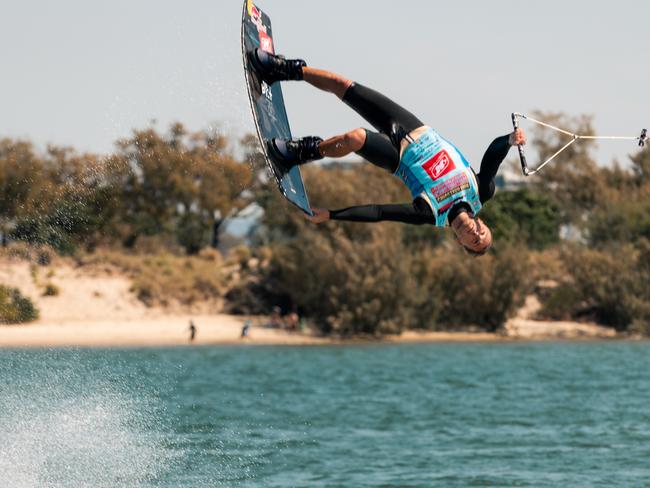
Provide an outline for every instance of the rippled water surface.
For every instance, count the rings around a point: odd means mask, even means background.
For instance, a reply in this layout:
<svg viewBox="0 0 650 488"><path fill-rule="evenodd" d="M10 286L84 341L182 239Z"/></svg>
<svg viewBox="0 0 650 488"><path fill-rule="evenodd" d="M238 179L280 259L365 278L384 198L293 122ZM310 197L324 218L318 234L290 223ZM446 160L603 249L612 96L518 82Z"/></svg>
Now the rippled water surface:
<svg viewBox="0 0 650 488"><path fill-rule="evenodd" d="M650 343L545 343L541 344L451 344L308 348L225 347L127 350L0 350L0 486L18 487L384 487L551 486L650 486Z"/></svg>

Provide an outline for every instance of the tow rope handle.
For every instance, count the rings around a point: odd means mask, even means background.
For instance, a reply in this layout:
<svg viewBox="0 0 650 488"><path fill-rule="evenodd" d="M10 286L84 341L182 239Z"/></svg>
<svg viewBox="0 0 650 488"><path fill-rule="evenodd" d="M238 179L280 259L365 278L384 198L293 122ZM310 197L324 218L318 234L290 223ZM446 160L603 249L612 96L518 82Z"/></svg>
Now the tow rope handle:
<svg viewBox="0 0 650 488"><path fill-rule="evenodd" d="M518 145L518 149L521 163L522 171L525 176L530 176L537 173L571 145L580 140L631 140L638 141L638 146L643 148L648 140L647 128L642 130L640 136L622 137L624 136L587 136L579 135L533 118L523 114L514 112L512 115L512 121L515 132L519 127L519 119L521 118L569 136L571 139L560 149L533 170L530 170L527 164L526 156L522 145Z"/></svg>
<svg viewBox="0 0 650 488"><path fill-rule="evenodd" d="M525 176L529 176L530 172L528 167L525 153L522 145L517 145L521 164L522 171ZM517 113L512 113L512 120L513 126L515 131L519 129L519 118L522 115Z"/></svg>

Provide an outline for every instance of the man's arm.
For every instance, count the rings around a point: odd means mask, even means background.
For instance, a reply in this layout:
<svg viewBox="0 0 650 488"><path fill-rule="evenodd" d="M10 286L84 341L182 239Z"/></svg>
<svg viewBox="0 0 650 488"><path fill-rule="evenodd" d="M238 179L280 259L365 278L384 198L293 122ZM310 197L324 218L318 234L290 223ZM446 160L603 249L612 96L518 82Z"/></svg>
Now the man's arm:
<svg viewBox="0 0 650 488"><path fill-rule="evenodd" d="M408 203L406 204L394 204L372 205L356 206L338 210L312 209L315 213L314 217L306 217L311 221L315 223L320 223L330 219L335 220L359 222L369 222L392 221L400 222L417 225L430 224L436 223L432 211L428 206L415 203Z"/></svg>
<svg viewBox="0 0 650 488"><path fill-rule="evenodd" d="M501 164L506 157L510 148L512 145L525 144L526 138L522 129L518 129L516 132L496 138L489 146L486 151L481 162L480 172L477 176L479 184L479 196L482 204L492 197L495 191L495 184L494 179L498 171Z"/></svg>

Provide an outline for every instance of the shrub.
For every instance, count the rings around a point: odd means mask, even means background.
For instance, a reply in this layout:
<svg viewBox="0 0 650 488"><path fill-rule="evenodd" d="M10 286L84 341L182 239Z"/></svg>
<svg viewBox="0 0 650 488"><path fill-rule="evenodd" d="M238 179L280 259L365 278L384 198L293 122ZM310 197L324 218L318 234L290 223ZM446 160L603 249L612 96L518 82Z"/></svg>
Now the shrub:
<svg viewBox="0 0 650 488"><path fill-rule="evenodd" d="M203 254L203 257L191 256L177 256L167 253L145 256L103 251L86 256L83 260L85 264L113 265L125 272L132 280L131 291L144 303L148 306L162 305L166 306L175 304L192 305L201 301L214 301L219 299L224 287L224 279L218 254L210 253Z"/></svg>
<svg viewBox="0 0 650 488"><path fill-rule="evenodd" d="M492 230L495 241L500 242L506 241L519 244L524 243L531 249L543 249L559 242L559 235L561 220L558 204L547 195L527 189L523 189L515 191L499 191L485 208L481 215Z"/></svg>
<svg viewBox="0 0 650 488"><path fill-rule="evenodd" d="M364 241L350 241L343 232L335 231L328 235L313 231L303 233L293 242L277 246L272 265L272 277L277 280L279 289L287 294L298 307L307 311L322 330L346 335L353 334L371 334L395 332L414 325L413 318L409 314L413 285L406 262L399 254L400 232L394 232L392 226L376 226L371 229L374 238Z"/></svg>
<svg viewBox="0 0 650 488"><path fill-rule="evenodd" d="M404 248L398 226L378 225L372 228L372 238L352 242L341 232L335 231L328 235L307 231L292 243L278 246L273 262L273 277L277 282L277 288L288 295L295 304L307 311L323 331L344 334L385 334L412 328L431 329L445 329L473 326L492 331L498 329L523 301L531 287L526 253L512 249L478 259L471 258L456 246L423 247L417 252L410 252Z"/></svg>
<svg viewBox="0 0 650 488"><path fill-rule="evenodd" d="M601 208L591 214L588 222L590 242L594 245L606 245L615 242L623 243L630 242L636 242L641 238L650 239L650 189L644 195L639 192L635 196L631 191L627 199L624 195L619 201L609 201Z"/></svg>
<svg viewBox="0 0 650 488"><path fill-rule="evenodd" d="M17 221L15 227L10 234L10 239L24 241L31 244L36 244L40 245L44 244L49 246L56 250L60 255L73 255L75 251L75 245L71 236L65 228L61 226L59 222L53 223L42 217L23 217Z"/></svg>
<svg viewBox="0 0 650 488"><path fill-rule="evenodd" d="M59 287L52 283L47 283L45 286L43 293L43 296L58 296L60 292L60 291Z"/></svg>
<svg viewBox="0 0 650 488"><path fill-rule="evenodd" d="M623 331L627 330L648 333L650 321L650 241L643 239L634 246L630 244L614 248L597 250L578 247L566 249L562 256L569 276L543 303L543 311L551 318L565 318L569 315L573 318L588 318Z"/></svg>
<svg viewBox="0 0 650 488"><path fill-rule="evenodd" d="M498 254L490 254L478 259L471 258L455 247L450 250L438 249L431 253L415 257L415 270L420 269L423 276L419 278L419 290L427 290L429 297L420 297L414 312L419 315L419 321L424 327L444 329L474 326L490 331L498 330L524 301L532 286L531 274L527 253L513 248L502 249Z"/></svg>
<svg viewBox="0 0 650 488"><path fill-rule="evenodd" d="M582 301L582 297L580 292L574 284L566 282L537 294L538 297L542 303L542 307L537 315L540 319L555 320L570 320L579 316L581 311L586 309L585 305Z"/></svg>
<svg viewBox="0 0 650 488"><path fill-rule="evenodd" d="M0 323L11 324L23 323L32 321L38 319L39 315L38 311L29 298L23 296L18 289L0 285Z"/></svg>

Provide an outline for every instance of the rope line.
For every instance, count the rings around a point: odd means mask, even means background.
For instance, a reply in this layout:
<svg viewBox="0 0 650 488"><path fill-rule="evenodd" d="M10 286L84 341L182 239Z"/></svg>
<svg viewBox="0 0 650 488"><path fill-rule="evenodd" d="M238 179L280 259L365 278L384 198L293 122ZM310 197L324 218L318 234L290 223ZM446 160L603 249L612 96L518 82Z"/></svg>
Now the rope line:
<svg viewBox="0 0 650 488"><path fill-rule="evenodd" d="M580 139L591 140L633 140L638 141L640 147L644 146L648 138L646 129L643 129L640 136L633 137L631 136L587 136L576 134L520 113L512 113L512 119L515 130L519 128L518 119L524 119L556 131L569 136L572 138L568 143L545 161L537 166L534 170L529 170L524 152L522 146L518 146L523 174L528 177L538 172L574 143Z"/></svg>

